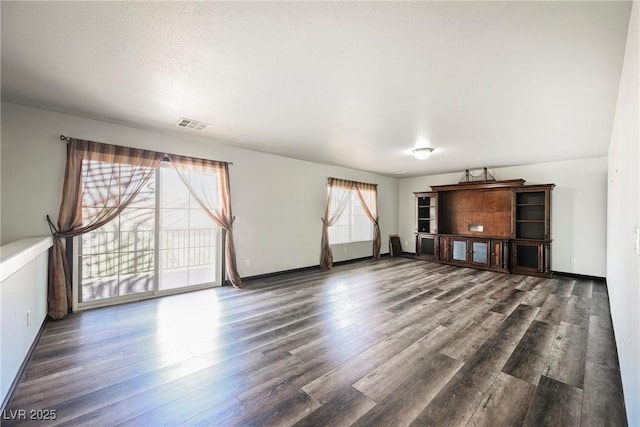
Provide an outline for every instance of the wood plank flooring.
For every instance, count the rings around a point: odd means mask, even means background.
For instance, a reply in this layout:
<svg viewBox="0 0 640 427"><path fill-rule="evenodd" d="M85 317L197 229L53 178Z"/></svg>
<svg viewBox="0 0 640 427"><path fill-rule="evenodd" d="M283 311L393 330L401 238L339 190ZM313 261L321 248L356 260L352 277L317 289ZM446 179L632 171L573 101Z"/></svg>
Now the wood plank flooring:
<svg viewBox="0 0 640 427"><path fill-rule="evenodd" d="M221 426L427 426L555 425L559 426L626 425L621 383L605 283L562 277L547 279L474 270L403 258L387 258L338 266L329 272L313 271L292 273L250 282L245 289L220 288L77 313L60 322L49 322L1 421L1 425L122 426L200 425ZM55 420L39 421L31 410L55 410Z"/></svg>

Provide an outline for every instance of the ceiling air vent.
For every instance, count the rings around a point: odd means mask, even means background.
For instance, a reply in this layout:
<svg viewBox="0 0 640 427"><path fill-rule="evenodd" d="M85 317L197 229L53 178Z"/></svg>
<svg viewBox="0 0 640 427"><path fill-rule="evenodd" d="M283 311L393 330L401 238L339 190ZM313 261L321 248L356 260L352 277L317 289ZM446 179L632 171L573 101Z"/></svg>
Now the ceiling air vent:
<svg viewBox="0 0 640 427"><path fill-rule="evenodd" d="M181 118L177 125L179 127L191 129L199 131L202 131L206 129L210 124L191 119L183 118Z"/></svg>

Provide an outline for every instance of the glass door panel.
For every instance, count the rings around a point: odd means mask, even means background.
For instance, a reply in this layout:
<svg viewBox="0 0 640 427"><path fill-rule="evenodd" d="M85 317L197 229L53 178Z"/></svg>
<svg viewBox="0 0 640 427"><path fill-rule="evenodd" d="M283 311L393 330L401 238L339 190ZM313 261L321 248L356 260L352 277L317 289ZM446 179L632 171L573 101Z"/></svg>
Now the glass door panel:
<svg viewBox="0 0 640 427"><path fill-rule="evenodd" d="M103 253L101 254L84 255L82 258L82 278L79 297L81 302L85 302L98 300L106 298L118 296L119 261L119 257L117 253Z"/></svg>
<svg viewBox="0 0 640 427"><path fill-rule="evenodd" d="M216 276L216 260L217 242L219 238L219 228L204 210L200 209L192 209L190 213L190 241L189 256L190 264L188 282L189 285L197 285L214 282Z"/></svg>
<svg viewBox="0 0 640 427"><path fill-rule="evenodd" d="M467 242L463 240L452 240L452 259L458 261L466 262L467 258Z"/></svg>
<svg viewBox="0 0 640 427"><path fill-rule="evenodd" d="M160 168L160 180L162 190L160 200L160 240L159 291L164 291L206 284L216 283L219 229L215 223L192 196L175 170L168 168ZM192 174L190 181L192 185L212 185L214 181Z"/></svg>
<svg viewBox="0 0 640 427"><path fill-rule="evenodd" d="M154 209L133 207L130 205L115 219L101 227L82 236L80 253L81 267L79 301L83 303L150 292L154 291L155 252L154 245L155 215Z"/></svg>
<svg viewBox="0 0 640 427"><path fill-rule="evenodd" d="M119 287L118 296L129 295L144 292L152 292L154 288L155 250L155 209L146 207L138 208L129 206L123 212L120 216L120 233L119 250L120 258Z"/></svg>
<svg viewBox="0 0 640 427"><path fill-rule="evenodd" d="M160 244L159 251L160 255L159 278L159 285L158 287L160 291L182 287L188 285L188 231L189 217L188 208L161 208L160 217Z"/></svg>
<svg viewBox="0 0 640 427"><path fill-rule="evenodd" d="M488 242L472 242L472 262L478 264L489 265L488 250Z"/></svg>

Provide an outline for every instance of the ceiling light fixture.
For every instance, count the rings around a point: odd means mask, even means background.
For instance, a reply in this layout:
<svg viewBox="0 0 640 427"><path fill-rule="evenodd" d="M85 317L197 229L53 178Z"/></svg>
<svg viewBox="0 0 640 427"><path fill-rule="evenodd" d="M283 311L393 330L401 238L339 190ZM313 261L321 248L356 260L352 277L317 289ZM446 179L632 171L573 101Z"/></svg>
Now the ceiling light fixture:
<svg viewBox="0 0 640 427"><path fill-rule="evenodd" d="M433 148L427 147L417 147L419 148L414 148L412 151L413 155L418 159L422 159L421 160L429 158L434 150Z"/></svg>

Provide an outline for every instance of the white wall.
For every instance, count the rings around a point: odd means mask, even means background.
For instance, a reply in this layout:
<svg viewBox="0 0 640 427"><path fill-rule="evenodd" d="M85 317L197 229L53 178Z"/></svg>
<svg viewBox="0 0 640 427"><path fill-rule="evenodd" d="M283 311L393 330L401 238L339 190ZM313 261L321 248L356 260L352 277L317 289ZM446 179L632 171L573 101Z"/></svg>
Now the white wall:
<svg viewBox="0 0 640 427"><path fill-rule="evenodd" d="M48 249L51 245L51 237L24 239L1 248L0 267L0 403L4 401L13 382L24 360L35 340L47 314Z"/></svg>
<svg viewBox="0 0 640 427"><path fill-rule="evenodd" d="M65 164L65 144L58 139L60 134L78 138L231 162L230 172L233 212L237 218L234 230L240 275L244 277L315 265L319 263L321 227L321 217L324 211L326 178L330 176L378 184L380 228L383 240L382 253L388 253L387 236L397 232L397 179L366 172L291 159L238 148L205 140L185 133L164 133L122 126L84 118L6 103L2 103L2 129L1 214L2 228L1 239L3 244L26 236L47 234L48 230L45 220L46 213L57 219ZM333 257L337 261L372 255L371 244L354 243L337 248ZM250 267L245 266L246 259L250 260Z"/></svg>
<svg viewBox="0 0 640 427"><path fill-rule="evenodd" d="M604 277L606 273L606 265L607 163L606 157L490 169L496 180L525 178L527 184L542 184L553 183L557 185L552 192L552 218L551 222L552 244L552 270L570 273ZM413 192L430 190L430 186L457 183L463 173L455 173L402 179L399 184L399 231L404 251L415 253L415 201ZM571 264L571 257L575 257L577 263Z"/></svg>
<svg viewBox="0 0 640 427"><path fill-rule="evenodd" d="M640 259L635 247L634 228L640 226L640 123L640 98L639 35L640 5L637 1L633 3L624 62L613 131L609 150L608 203L607 280L612 317L617 346L629 425L640 426Z"/></svg>

